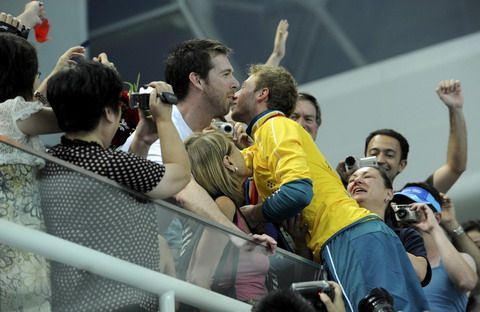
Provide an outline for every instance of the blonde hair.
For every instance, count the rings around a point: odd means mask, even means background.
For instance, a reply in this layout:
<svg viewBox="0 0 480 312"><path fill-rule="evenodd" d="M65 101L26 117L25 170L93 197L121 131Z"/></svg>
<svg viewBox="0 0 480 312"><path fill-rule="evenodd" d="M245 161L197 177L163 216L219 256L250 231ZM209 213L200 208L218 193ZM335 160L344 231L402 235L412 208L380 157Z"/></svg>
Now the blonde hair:
<svg viewBox="0 0 480 312"><path fill-rule="evenodd" d="M233 200L238 208L244 203L243 195L242 182L241 178L224 167L223 160L226 155L229 155L234 147L233 142L220 132L209 132L207 133L196 133L192 135L185 141L185 146L192 166L192 173L196 181L214 198L221 196L226 196Z"/></svg>

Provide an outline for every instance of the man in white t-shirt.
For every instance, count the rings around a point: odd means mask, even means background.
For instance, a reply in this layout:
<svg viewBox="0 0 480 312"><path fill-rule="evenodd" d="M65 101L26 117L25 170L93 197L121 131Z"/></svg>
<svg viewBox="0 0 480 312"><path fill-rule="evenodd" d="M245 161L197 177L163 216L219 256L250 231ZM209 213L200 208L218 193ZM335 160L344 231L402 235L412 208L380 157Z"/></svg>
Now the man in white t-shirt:
<svg viewBox="0 0 480 312"><path fill-rule="evenodd" d="M178 104L172 108L172 120L178 131L182 140L194 132L200 131L209 126L213 118L226 116L233 102L234 95L239 86L239 82L233 75L233 68L229 61L228 56L230 49L218 41L206 39L193 39L181 43L171 52L166 61L165 74L165 81L172 86L174 92L178 99ZM208 194L193 181L176 197L180 205L193 212L230 227L235 227L218 209L211 209L215 204ZM159 140L157 140L149 149L147 159L161 163L162 159ZM133 133L121 148L124 152L130 150L135 133ZM195 196L195 203L182 201L189 196Z"/></svg>

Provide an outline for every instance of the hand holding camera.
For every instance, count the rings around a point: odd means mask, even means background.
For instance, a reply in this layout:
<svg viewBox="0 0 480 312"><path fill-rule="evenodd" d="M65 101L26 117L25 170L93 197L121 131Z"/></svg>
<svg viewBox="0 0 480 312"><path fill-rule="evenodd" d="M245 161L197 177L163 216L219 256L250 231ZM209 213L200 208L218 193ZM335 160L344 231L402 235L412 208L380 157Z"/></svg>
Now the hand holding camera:
<svg viewBox="0 0 480 312"><path fill-rule="evenodd" d="M313 306L315 310L320 312L341 311L345 311L342 300L341 293L335 288L339 286L332 282L328 282L324 280L314 281L294 283L290 286L292 291L301 295L305 299ZM335 308L339 307L343 307L343 310L339 309L332 310L330 306ZM327 295L328 299L324 296L320 296L320 294ZM341 305L338 305L340 301Z"/></svg>
<svg viewBox="0 0 480 312"><path fill-rule="evenodd" d="M419 222L415 223L415 227L426 233L431 233L434 228L440 228L440 224L435 217L433 210L429 206L428 204L420 203L413 203L409 209L416 211L419 216Z"/></svg>
<svg viewBox="0 0 480 312"><path fill-rule="evenodd" d="M230 138L233 138L234 136L234 128L232 124L231 123L219 120L213 120L211 124L211 127L219 131L225 135Z"/></svg>
<svg viewBox="0 0 480 312"><path fill-rule="evenodd" d="M147 86L142 87L138 93L132 93L130 96L130 108L140 108L146 118L154 118L155 121L171 121L171 105L176 104L178 100L174 94L171 86L164 82L158 81L156 82L152 82Z"/></svg>
<svg viewBox="0 0 480 312"><path fill-rule="evenodd" d="M354 156L347 156L344 161L340 161L337 166L336 170L344 186L348 185L348 180L351 174L361 167L374 166L378 166L376 156L367 157L363 158L358 158Z"/></svg>
<svg viewBox="0 0 480 312"><path fill-rule="evenodd" d="M421 217L418 211L414 210L412 210L410 205L406 204L400 204L392 203L392 208L395 213L395 218L399 224L407 226L416 223L420 222L421 218Z"/></svg>
<svg viewBox="0 0 480 312"><path fill-rule="evenodd" d="M345 171L349 174L353 173L356 170L362 167L373 166L377 166L377 161L376 156L366 157L362 158L358 158L353 156L349 156L345 158Z"/></svg>

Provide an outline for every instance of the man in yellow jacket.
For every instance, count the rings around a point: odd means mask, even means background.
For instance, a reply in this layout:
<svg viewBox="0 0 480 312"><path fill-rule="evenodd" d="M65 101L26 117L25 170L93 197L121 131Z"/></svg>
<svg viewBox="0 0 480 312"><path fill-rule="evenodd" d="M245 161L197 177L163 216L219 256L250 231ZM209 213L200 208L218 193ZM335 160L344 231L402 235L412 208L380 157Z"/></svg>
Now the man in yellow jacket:
<svg viewBox="0 0 480 312"><path fill-rule="evenodd" d="M293 111L298 95L295 80L284 68L261 65L253 65L250 69L250 75L235 96L232 112L233 120L248 123L247 133L253 138L254 144L243 151L247 166L252 172L262 203L243 207L242 211L250 222L262 222L281 221L294 216L301 211L309 229L307 243L317 261L323 259L332 278L340 284L344 294L346 303L351 311L356 311L358 302L373 288L382 287L388 290L394 297L396 309L406 311L419 311L428 310L428 306L415 273L397 236L376 215L361 207L347 194L340 180L317 147L309 134L299 125L288 117Z"/></svg>

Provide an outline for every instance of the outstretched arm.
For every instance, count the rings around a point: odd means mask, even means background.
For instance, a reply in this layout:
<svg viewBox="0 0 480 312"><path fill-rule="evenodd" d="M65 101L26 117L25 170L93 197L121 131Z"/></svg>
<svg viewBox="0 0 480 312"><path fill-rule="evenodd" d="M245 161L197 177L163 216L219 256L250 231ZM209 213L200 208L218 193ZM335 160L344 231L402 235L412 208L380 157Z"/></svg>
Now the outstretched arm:
<svg viewBox="0 0 480 312"><path fill-rule="evenodd" d="M229 220L210 196L192 177L190 181L185 188L175 195L175 199L181 206L190 211L204 217L219 223L231 229L238 231L240 231L233 223L230 219Z"/></svg>
<svg viewBox="0 0 480 312"><path fill-rule="evenodd" d="M145 195L155 198L166 198L172 196L184 188L190 180L190 162L184 145L171 119L172 105L164 102L156 95L162 92L168 92L173 93L171 86L164 82L156 81L148 85L154 89L150 94L150 110L160 143L165 170L165 175L155 188Z"/></svg>
<svg viewBox="0 0 480 312"><path fill-rule="evenodd" d="M288 38L288 21L284 19L280 21L277 27L274 43L274 47L272 52L265 64L271 66L278 66L285 55L287 36Z"/></svg>
<svg viewBox="0 0 480 312"><path fill-rule="evenodd" d="M26 119L17 121L17 125L22 132L28 135L36 135L61 132L61 130L58 126L56 117L53 111L50 107L43 107L41 110ZM33 96L45 105L48 105L46 95L47 85L50 78L56 73L62 69L65 65L69 63L71 58L75 56L83 56L85 51L83 47L77 46L69 49L63 54L59 58L54 68L47 78L44 79Z"/></svg>
<svg viewBox="0 0 480 312"><path fill-rule="evenodd" d="M0 12L0 32L9 32L21 36L27 40L30 29L41 23L45 17L45 13L44 9L43 2L37 1L30 1L25 5L25 9L17 18L12 15L4 12Z"/></svg>
<svg viewBox="0 0 480 312"><path fill-rule="evenodd" d="M463 110L463 105L464 101L462 93L460 81L456 80L442 80L438 85L436 92L441 100L445 103L449 112L450 128L447 155L447 162L433 173L433 186L441 192L446 193L453 185L465 170L467 161L467 133Z"/></svg>
<svg viewBox="0 0 480 312"><path fill-rule="evenodd" d="M30 28L30 29L41 23L44 18L45 18L45 14L44 5L42 1L29 1L25 6L24 12L23 12L17 17L25 27Z"/></svg>

